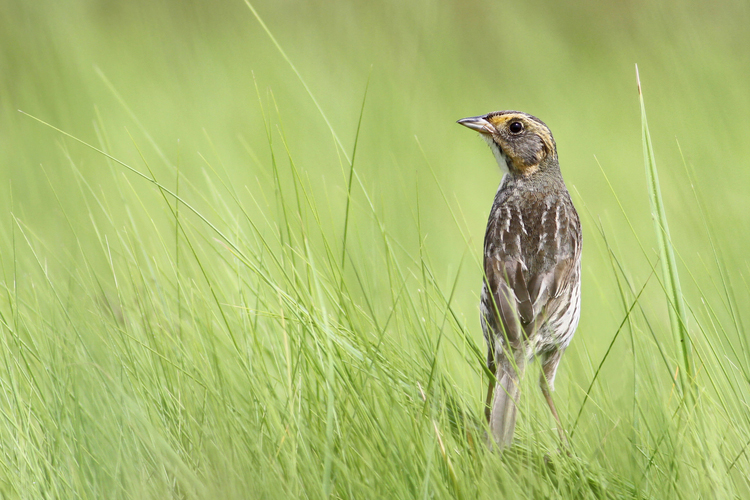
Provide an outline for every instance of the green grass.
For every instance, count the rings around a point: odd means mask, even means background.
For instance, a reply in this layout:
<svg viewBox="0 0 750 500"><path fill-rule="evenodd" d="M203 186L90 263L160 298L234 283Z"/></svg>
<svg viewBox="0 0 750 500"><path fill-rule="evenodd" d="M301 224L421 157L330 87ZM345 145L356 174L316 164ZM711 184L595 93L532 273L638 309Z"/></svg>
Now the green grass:
<svg viewBox="0 0 750 500"><path fill-rule="evenodd" d="M0 494L5 498L738 498L750 496L750 353L745 326L748 306L747 164L750 102L740 83L750 79L749 68L728 55L735 44L750 43L745 5L690 6L506 3L445 4L417 2L303 4L230 2L207 5L186 2L105 4L8 3L1 5L0 114L0 252ZM554 396L571 441L570 454L561 452L553 421L532 375L524 381L515 446L500 456L484 447L483 400L487 377L477 308L485 218L499 179L491 154L454 120L504 107L536 113L550 125L557 140L563 171L584 225L583 314L578 332L562 363ZM631 77L636 60L641 70L650 121Z"/></svg>

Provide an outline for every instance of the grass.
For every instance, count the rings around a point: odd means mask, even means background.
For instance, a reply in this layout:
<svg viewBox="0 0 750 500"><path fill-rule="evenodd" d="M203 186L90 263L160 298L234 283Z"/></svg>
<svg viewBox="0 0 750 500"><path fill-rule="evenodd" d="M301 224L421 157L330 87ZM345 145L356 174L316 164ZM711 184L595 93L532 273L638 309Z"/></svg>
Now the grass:
<svg viewBox="0 0 750 500"><path fill-rule="evenodd" d="M16 68L20 86L0 79L0 92L26 113L4 114L2 180L9 186L0 227L0 343L0 492L4 498L739 498L750 495L750 430L747 322L746 235L729 227L742 217L742 170L723 185L700 168L718 143L737 132L718 120L711 131L666 106L661 81L644 70L654 142L640 97L642 142L637 142L639 94L630 86L614 116L632 116L595 132L593 113L582 107L572 119L552 116L563 168L585 228L583 319L562 365L554 397L570 438L571 454L563 453L535 377L526 377L515 445L500 457L483 445L484 347L477 314L481 238L488 205L498 180L490 154L453 127L454 119L491 110L465 91L466 71L480 79L491 58L483 52L460 51L469 33L498 14L492 6L473 6L449 16L432 4L386 10L358 3L327 9L301 4L298 19L264 4L240 4L222 15L192 7L140 5L117 12L123 38L109 42L108 15L75 3L72 14L15 6L19 18L52 23L49 36L64 58L28 57L46 41L10 28L0 36L27 42L0 58L4 68ZM550 109L593 101L606 111L613 91L597 94L601 77L585 89L556 91L543 82L516 90L519 105L553 99ZM546 29L523 59L576 46L576 18L550 15ZM667 121L687 140L684 152L663 139ZM75 35L51 21L56 15L83 19ZM76 74L91 61L100 63L79 86ZM537 11L507 4L526 24ZM611 55L573 51L597 60L602 74ZM702 16L698 11L672 20L683 28ZM658 22L643 16L631 28L640 33ZM743 157L740 144L725 150L727 160ZM588 79L597 72L585 67L567 77ZM154 50L141 62L129 58L136 49ZM43 66L40 80L20 60ZM704 52L675 52L699 63ZM600 164L590 160L592 150L604 145ZM246 68L237 53L257 55ZM46 92L26 95L30 81ZM181 39L204 29L213 36ZM742 69L726 66L727 81ZM641 67L657 68L659 61L648 58ZM351 40L341 26L358 27ZM602 43L628 40L614 33ZM659 152L659 185L653 151ZM399 39L402 52L388 50ZM489 85L488 102L498 89Z"/></svg>
<svg viewBox="0 0 750 500"><path fill-rule="evenodd" d="M669 304L668 308L671 328L675 339L675 343L679 348L681 362L678 368L681 382L681 390L687 399L688 404L692 407L693 399L692 389L693 377L693 367L691 342L687 329L687 318L673 246L671 239L658 176L651 137L649 131L640 79L636 65L637 84L640 102L643 137L644 163L646 167L646 175L649 188L649 197L659 248L659 255L662 266L662 274L664 278L665 294Z"/></svg>

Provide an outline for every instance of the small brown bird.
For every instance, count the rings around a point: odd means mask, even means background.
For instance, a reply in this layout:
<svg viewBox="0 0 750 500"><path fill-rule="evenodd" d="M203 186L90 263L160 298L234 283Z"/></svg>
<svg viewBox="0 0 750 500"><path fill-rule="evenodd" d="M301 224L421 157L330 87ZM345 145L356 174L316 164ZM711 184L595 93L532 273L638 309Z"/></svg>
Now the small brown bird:
<svg viewBox="0 0 750 500"><path fill-rule="evenodd" d="M555 141L548 127L536 117L517 111L500 111L481 116L460 119L458 123L479 132L488 144L504 174L489 215L484 244L484 281L480 306L482 327L488 347L487 365L496 378L489 383L486 404L486 417L495 443L502 449L512 443L522 376L528 363L538 356L542 366L541 389L556 421L563 444L568 444L550 392L561 357L572 339L580 318L580 280L582 236L579 218L561 175Z"/></svg>

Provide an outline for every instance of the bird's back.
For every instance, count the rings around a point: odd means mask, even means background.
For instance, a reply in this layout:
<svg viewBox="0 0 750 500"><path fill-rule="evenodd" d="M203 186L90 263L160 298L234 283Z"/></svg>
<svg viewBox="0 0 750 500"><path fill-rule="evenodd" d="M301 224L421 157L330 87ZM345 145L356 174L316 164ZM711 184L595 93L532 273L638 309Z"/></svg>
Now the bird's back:
<svg viewBox="0 0 750 500"><path fill-rule="evenodd" d="M546 351L554 345L566 347L577 325L580 299L580 221L561 177L557 175L529 182L523 179L505 177L495 198L486 229L484 263L487 293L483 293L483 309L495 316L488 326L494 335L503 341L506 333L512 347L518 348L532 340L536 352Z"/></svg>

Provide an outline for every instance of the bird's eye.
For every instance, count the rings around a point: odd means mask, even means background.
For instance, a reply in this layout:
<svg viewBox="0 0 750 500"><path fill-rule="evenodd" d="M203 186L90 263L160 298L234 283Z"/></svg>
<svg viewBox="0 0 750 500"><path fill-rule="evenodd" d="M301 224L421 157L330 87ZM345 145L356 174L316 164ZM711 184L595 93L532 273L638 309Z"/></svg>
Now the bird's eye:
<svg viewBox="0 0 750 500"><path fill-rule="evenodd" d="M514 121L509 125L509 129L511 133L516 134L518 134L524 130L524 127L522 123L518 121Z"/></svg>

